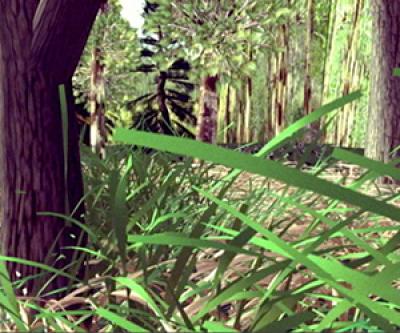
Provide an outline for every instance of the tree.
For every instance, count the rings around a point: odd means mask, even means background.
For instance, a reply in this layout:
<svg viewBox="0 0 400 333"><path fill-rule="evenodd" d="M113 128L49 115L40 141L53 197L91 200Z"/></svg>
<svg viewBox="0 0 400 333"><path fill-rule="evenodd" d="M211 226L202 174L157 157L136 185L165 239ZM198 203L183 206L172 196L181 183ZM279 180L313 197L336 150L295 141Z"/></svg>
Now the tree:
<svg viewBox="0 0 400 333"><path fill-rule="evenodd" d="M104 157L104 147L110 131L110 122L119 126L128 126L132 117L125 104L141 91L138 76L131 73L135 70L134 60L139 56L139 42L136 32L125 19L120 16L122 8L119 0L108 0L107 4L98 16L94 24L79 65L73 78L75 95L78 103L85 103L88 116L84 119L87 125L86 130L91 142L92 150Z"/></svg>
<svg viewBox="0 0 400 333"><path fill-rule="evenodd" d="M359 79L357 67L358 67L357 50L359 45L359 41L361 24L361 17L364 5L364 0L358 0L354 2L354 6L350 31L348 38L348 45L344 57L344 66L342 76L343 86L342 91L343 95L349 94L352 90L356 90L359 83ZM336 135L337 143L343 146L349 147L352 138L351 134L354 123L354 114L352 105L347 105L339 115L338 119L336 121Z"/></svg>
<svg viewBox="0 0 400 333"><path fill-rule="evenodd" d="M45 263L61 269L71 264L74 252L62 249L66 246L78 244L82 237L76 228L66 223L64 219L40 213L70 214L76 207L82 195L82 183L75 118L69 114L68 137L68 158L64 150L62 118L58 87L62 84L66 84L70 105L72 95L71 79L85 45L92 24L103 1L59 0L0 0L0 138L1 142L0 155L0 181L2 185L1 205L2 237L3 255ZM39 273L38 269L10 261L7 265L13 280L22 277L26 277ZM66 278L58 276L49 281L49 289L64 288L67 282ZM32 295L43 281L37 279L27 282L25 293Z"/></svg>
<svg viewBox="0 0 400 333"><path fill-rule="evenodd" d="M400 45L398 37L400 34L400 4L398 1L384 0L373 0L371 4L372 5L373 27L373 48L371 74L370 104L368 120L368 127L366 139L366 155L371 158L387 162L390 158L390 152L400 145L400 111L399 107L400 99L400 78L392 76L394 68L399 66L400 62Z"/></svg>
<svg viewBox="0 0 400 333"><path fill-rule="evenodd" d="M194 86L189 80L187 72L190 70L190 66L184 59L179 59L174 62L166 70L159 68L156 63L139 66L137 70L148 74L151 73L154 79L154 91L148 93L128 103L129 107L134 111L132 127L147 131L179 136L194 138L194 135L190 127L196 123L196 118L193 112L193 102L191 96ZM150 53L146 54L151 57Z"/></svg>
<svg viewBox="0 0 400 333"><path fill-rule="evenodd" d="M307 26L305 46L305 69L304 92L304 107L305 115L309 114L313 111L311 102L312 98L312 86L311 73L312 51L311 47L312 43L312 40L314 32L314 14L315 10L314 5L314 0L307 0L307 22L306 26Z"/></svg>
<svg viewBox="0 0 400 333"><path fill-rule="evenodd" d="M331 0L329 10L325 11L331 15L324 34L327 39L325 54L322 96L324 104L340 96L361 89L366 93L358 101L345 106L339 113L330 115L324 120L324 125L328 124L325 134L325 143L350 147L364 147L367 112L369 101L368 97L371 48L371 25L372 19L368 1Z"/></svg>
<svg viewBox="0 0 400 333"><path fill-rule="evenodd" d="M172 41L179 41L181 48L172 50L175 54L180 51L183 59L187 59L193 67L197 78L200 82L200 95L198 125L198 139L211 143L215 141L217 128L218 96L217 88L222 83L231 81L238 86L243 76L250 76L257 69L252 58L261 47L265 47L270 37L266 32L265 26L272 28L286 12L283 8L280 13L275 12L275 2L267 4L254 0L241 0L233 2L209 0L210 1L169 0L171 1L152 1L160 6L155 16L146 23L151 32L151 28L156 32L157 27L161 25L166 36Z"/></svg>
<svg viewBox="0 0 400 333"><path fill-rule="evenodd" d="M274 135L280 132L285 126L287 116L286 113L289 100L288 99L289 91L288 87L290 78L288 68L289 70L289 57L291 53L290 40L290 22L288 20L279 25L277 34L276 35L276 50L271 55L271 61L273 65L270 71L271 79L271 108L269 117L270 117L271 122L270 126L273 132L268 135ZM291 6L291 0L286 1L288 7Z"/></svg>
<svg viewBox="0 0 400 333"><path fill-rule="evenodd" d="M190 127L196 124L196 118L193 113L193 101L191 95L195 86L189 79L189 75L191 68L190 64L182 58L176 58L172 55L167 64L164 59L165 55L170 54L168 50L174 47L175 41L171 44L164 42L164 33L162 27L158 26L156 33L145 31L145 36L141 39L142 45L140 64L137 68L136 71L152 78L154 83L151 87L150 91L129 102L128 105L134 112L132 127L152 132L156 132L171 135L183 136L194 138L194 134ZM157 11L158 5L147 1L144 8L145 16L146 20Z"/></svg>

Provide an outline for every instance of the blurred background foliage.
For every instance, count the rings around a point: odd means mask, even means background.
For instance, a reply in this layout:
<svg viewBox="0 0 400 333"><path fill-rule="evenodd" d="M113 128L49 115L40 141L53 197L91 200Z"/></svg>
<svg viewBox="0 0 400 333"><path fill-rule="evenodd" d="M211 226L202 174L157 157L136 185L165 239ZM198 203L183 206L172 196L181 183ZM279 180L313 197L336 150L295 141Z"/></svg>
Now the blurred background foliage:
<svg viewBox="0 0 400 333"><path fill-rule="evenodd" d="M98 18L74 79L75 93L79 102L85 102L89 111L90 97L94 90L91 86L91 76L93 72L93 49L98 48L104 71L105 113L118 125L129 126L167 133L166 128L171 118L176 127L178 135L194 136L196 131L195 120L200 108L201 79L211 75L218 75L218 143L235 143L264 142L301 117L323 104L357 89L362 89L363 97L345 110L345 115L334 118L323 139L327 143L349 147L363 148L368 108L371 47L371 15L368 1L333 0L321 2L313 1L271 1L267 3L256 1L236 1L234 7L227 1L155 1L146 3L144 14L145 23L140 31L131 27L121 16L121 6L117 0L113 0ZM159 90L161 77L166 74L167 78L165 86L166 100L164 113ZM186 68L174 68L180 62ZM312 88L306 95L307 85ZM142 124L146 118L147 126Z"/></svg>

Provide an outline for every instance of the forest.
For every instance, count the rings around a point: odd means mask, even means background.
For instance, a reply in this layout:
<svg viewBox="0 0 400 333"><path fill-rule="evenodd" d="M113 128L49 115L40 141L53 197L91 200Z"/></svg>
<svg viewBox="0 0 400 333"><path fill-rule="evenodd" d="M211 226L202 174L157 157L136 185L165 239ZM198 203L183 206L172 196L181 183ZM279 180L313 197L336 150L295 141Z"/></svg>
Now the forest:
<svg viewBox="0 0 400 333"><path fill-rule="evenodd" d="M144 0L142 6L138 0L0 0L0 332L215 332L299 333L318 332L379 333L400 331L400 75L400 0ZM144 24L133 24L131 18L141 14Z"/></svg>

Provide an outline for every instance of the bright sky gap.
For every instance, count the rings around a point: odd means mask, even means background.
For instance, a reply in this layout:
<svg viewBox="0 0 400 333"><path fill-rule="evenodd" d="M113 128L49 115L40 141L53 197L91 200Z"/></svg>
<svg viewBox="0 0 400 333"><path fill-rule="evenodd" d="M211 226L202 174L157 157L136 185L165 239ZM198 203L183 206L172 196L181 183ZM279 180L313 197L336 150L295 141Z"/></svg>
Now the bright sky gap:
<svg viewBox="0 0 400 333"><path fill-rule="evenodd" d="M122 12L122 16L127 20L129 21L132 27L136 28L140 28L143 24L143 19L142 15L144 3L144 0L120 0L123 8Z"/></svg>

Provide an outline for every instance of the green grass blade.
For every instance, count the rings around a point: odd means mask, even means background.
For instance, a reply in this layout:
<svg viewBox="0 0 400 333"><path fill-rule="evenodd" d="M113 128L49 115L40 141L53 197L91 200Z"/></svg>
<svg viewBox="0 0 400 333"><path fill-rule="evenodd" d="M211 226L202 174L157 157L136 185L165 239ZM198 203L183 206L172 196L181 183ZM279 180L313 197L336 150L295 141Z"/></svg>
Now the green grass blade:
<svg viewBox="0 0 400 333"><path fill-rule="evenodd" d="M61 111L63 139L64 166L64 175L65 189L68 189L68 158L69 150L68 152L69 138L68 139L69 133L68 110L66 94L64 85L60 85L59 88L60 107ZM69 201L68 194L66 191L65 200L66 208L66 212L70 212L69 205Z"/></svg>
<svg viewBox="0 0 400 333"><path fill-rule="evenodd" d="M201 239L189 237L179 233L161 233L147 236L141 235L128 235L128 242L133 244L138 243L157 245L181 246L193 248L211 248L229 251L234 253L238 253L245 254L252 256L258 256L260 255L251 251L218 242L205 239Z"/></svg>
<svg viewBox="0 0 400 333"><path fill-rule="evenodd" d="M397 168L389 164L387 164L377 161L372 160L363 156L359 154L354 153L350 151L338 148L335 148L332 153L332 157L367 169L378 174L382 176L387 175L399 180L400 180L400 169Z"/></svg>
<svg viewBox="0 0 400 333"><path fill-rule="evenodd" d="M72 281L79 282L81 281L76 277L75 277L70 274L64 272L64 271L56 269L50 266L40 263L32 261L14 257L0 256L0 261L6 261L13 262L24 265L35 267L54 274L59 275L66 277Z"/></svg>
<svg viewBox="0 0 400 333"><path fill-rule="evenodd" d="M266 144L260 151L255 154L256 157L264 157L281 145L285 141L294 136L301 130L309 125L314 122L318 120L332 112L340 109L347 104L351 103L356 100L363 96L359 90L348 95L342 97L317 109L305 117L300 119L285 129ZM243 170L237 169L230 172L223 180L229 180L237 176Z"/></svg>
<svg viewBox="0 0 400 333"><path fill-rule="evenodd" d="M237 330L230 328L226 327L226 326L219 322L206 321L203 325L204 328L210 333L233 333L238 332Z"/></svg>
<svg viewBox="0 0 400 333"><path fill-rule="evenodd" d="M132 279L130 278L122 277L118 277L113 279L123 286L124 286L129 288L132 292L139 296L142 300L144 300L151 309L161 318L165 319L163 312L157 305L156 303L147 291L138 283Z"/></svg>
<svg viewBox="0 0 400 333"><path fill-rule="evenodd" d="M144 146L169 152L206 160L216 163L243 170L266 177L270 177L279 181L298 187L354 205L368 211L400 221L400 209L384 202L382 202L365 195L340 186L314 176L280 164L274 161L267 160L207 144L187 139L177 138L161 135L123 129L117 129L114 138L117 141Z"/></svg>
<svg viewBox="0 0 400 333"><path fill-rule="evenodd" d="M216 198L211 194L205 191L198 189L203 195L217 203L221 207L225 209L235 217L239 218L246 224L280 247L284 251L288 253L288 257L296 263L304 265L306 267L322 280L347 298L364 308L364 311L368 310L373 312L396 325L400 325L400 317L396 316L396 311L388 308L375 302L370 300L369 295L376 292L369 289L366 291L355 287L361 282L364 287L366 276L357 274L350 276L344 266L336 262L332 259L325 259L312 255L306 255L296 250L289 244L274 234L255 222L245 215L240 213L225 202ZM394 295L389 295L392 290L387 287L380 287L378 292L389 298L396 301L398 297L397 293ZM339 283L335 274L340 273L342 277L346 277L348 282L353 285L354 290L345 287ZM372 280L369 280L373 288ZM332 269L336 270L334 275Z"/></svg>
<svg viewBox="0 0 400 333"><path fill-rule="evenodd" d="M115 171L110 174L110 208L110 217L114 230L121 259L122 265L124 272L126 271L126 267L127 255L126 251L127 237L127 228L129 219L129 215L128 210L126 203L127 189L127 179L130 169L129 167L122 177L119 176L119 172Z"/></svg>
<svg viewBox="0 0 400 333"><path fill-rule="evenodd" d="M362 97L361 91L357 91L342 97L332 102L322 106L314 111L308 115L300 119L285 129L260 150L256 155L260 157L265 156L272 151L279 145L284 141L289 138L302 129L306 127L326 115L336 110L340 109L346 105Z"/></svg>
<svg viewBox="0 0 400 333"><path fill-rule="evenodd" d="M249 276L236 281L226 288L213 298L207 302L207 303L193 318L194 323L199 320L204 316L208 314L218 306L222 304L228 300L233 298L237 294L255 285L256 283L270 275L275 274L286 267L289 262L287 261L282 262L253 273Z"/></svg>
<svg viewBox="0 0 400 333"><path fill-rule="evenodd" d="M250 240L256 233L253 229L249 228L246 228L231 241L228 244L232 246L241 248L249 242ZM235 256L235 254L231 252L227 252L222 255L222 256L218 265L217 272L216 271L215 281L219 280L223 274L229 266Z"/></svg>
<svg viewBox="0 0 400 333"><path fill-rule="evenodd" d="M276 321L264 326L260 325L260 326L254 328L253 332L260 333L268 332L281 333L287 333L308 321L312 320L316 317L316 313L310 311L302 312L291 315L280 320Z"/></svg>
<svg viewBox="0 0 400 333"><path fill-rule="evenodd" d="M14 292L14 290L11 282L10 279L7 268L4 262L0 262L0 284L4 291L4 293L8 300L12 309L13 309L17 314L19 309L18 306L18 301Z"/></svg>
<svg viewBox="0 0 400 333"><path fill-rule="evenodd" d="M104 308L98 308L97 307L96 312L99 316L124 329L128 331L129 332L133 332L144 333L149 332L149 331L139 326L124 318L119 315L108 310Z"/></svg>

